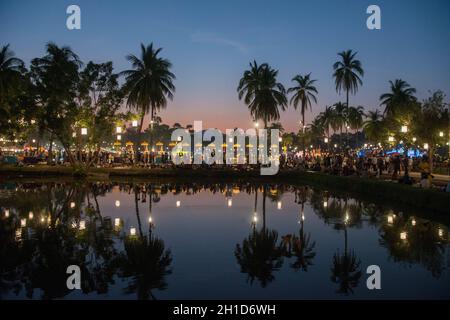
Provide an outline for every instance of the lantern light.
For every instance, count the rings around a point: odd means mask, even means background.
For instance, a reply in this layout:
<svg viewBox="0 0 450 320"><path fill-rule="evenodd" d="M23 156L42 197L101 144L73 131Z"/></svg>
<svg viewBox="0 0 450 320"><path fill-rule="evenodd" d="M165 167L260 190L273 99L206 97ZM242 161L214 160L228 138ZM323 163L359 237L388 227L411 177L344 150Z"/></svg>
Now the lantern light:
<svg viewBox="0 0 450 320"><path fill-rule="evenodd" d="M151 222L153 221L151 216L149 216L148 221L149 223L153 223Z"/></svg>
<svg viewBox="0 0 450 320"><path fill-rule="evenodd" d="M4 212L5 217L8 218L10 213L9 209L6 209Z"/></svg>
<svg viewBox="0 0 450 320"><path fill-rule="evenodd" d="M32 211L30 211L28 216L30 220L33 219L34 215Z"/></svg>
<svg viewBox="0 0 450 320"><path fill-rule="evenodd" d="M413 142L416 142L417 140L416 136L415 138L414 136L412 139Z"/></svg>
<svg viewBox="0 0 450 320"><path fill-rule="evenodd" d="M120 207L121 204L119 200L116 200L115 202L115 206L118 207Z"/></svg>
<svg viewBox="0 0 450 320"><path fill-rule="evenodd" d="M130 234L131 236L135 236L136 234L136 228L132 227L131 229L130 227Z"/></svg>
<svg viewBox="0 0 450 320"><path fill-rule="evenodd" d="M79 224L79 230L83 230L87 227L86 226L85 220L81 220Z"/></svg>
<svg viewBox="0 0 450 320"><path fill-rule="evenodd" d="M442 131L439 132L439 137L443 137L444 136L444 132Z"/></svg>
<svg viewBox="0 0 450 320"><path fill-rule="evenodd" d="M326 208L327 208L328 204L328 202L326 201L323 202L323 207Z"/></svg>
<svg viewBox="0 0 450 320"><path fill-rule="evenodd" d="M325 143L329 143L327 142L329 141L327 137L325 137L324 140Z"/></svg>
<svg viewBox="0 0 450 320"><path fill-rule="evenodd" d="M137 127L138 125L138 121L137 120L133 120L132 123L132 127Z"/></svg>
<svg viewBox="0 0 450 320"><path fill-rule="evenodd" d="M87 128L81 128L81 135L87 135Z"/></svg>
<svg viewBox="0 0 450 320"><path fill-rule="evenodd" d="M227 203L228 207L232 207L232 200L230 197L227 201Z"/></svg>
<svg viewBox="0 0 450 320"><path fill-rule="evenodd" d="M338 145L336 144L334 144L334 148L337 148Z"/></svg>
<svg viewBox="0 0 450 320"><path fill-rule="evenodd" d="M400 235L400 239L402 240L406 240L407 238L407 233L405 232L401 232Z"/></svg>
<svg viewBox="0 0 450 320"><path fill-rule="evenodd" d="M122 133L122 127L121 126L117 126L116 129L116 133L118 134Z"/></svg>
<svg viewBox="0 0 450 320"><path fill-rule="evenodd" d="M255 224L258 220L257 216L255 214L253 217L253 221Z"/></svg>
<svg viewBox="0 0 450 320"><path fill-rule="evenodd" d="M73 208L71 209L75 208L76 205L75 202L71 202L70 204L70 208Z"/></svg>
<svg viewBox="0 0 450 320"><path fill-rule="evenodd" d="M122 140L122 137L119 133L117 136L117 140L120 141Z"/></svg>
<svg viewBox="0 0 450 320"><path fill-rule="evenodd" d="M414 219L413 218L411 222L412 226L415 226L416 224L416 220Z"/></svg>
<svg viewBox="0 0 450 320"><path fill-rule="evenodd" d="M21 219L21 227L25 227L26 225L26 219Z"/></svg>
<svg viewBox="0 0 450 320"><path fill-rule="evenodd" d="M181 201L177 200L176 203L176 207L180 207L181 205Z"/></svg>
<svg viewBox="0 0 450 320"><path fill-rule="evenodd" d="M115 218L115 227L119 227L120 225L120 218Z"/></svg>
<svg viewBox="0 0 450 320"><path fill-rule="evenodd" d="M280 210L282 209L282 203L283 202L279 201L277 203L277 209Z"/></svg>
<svg viewBox="0 0 450 320"><path fill-rule="evenodd" d="M259 123L258 122L254 122L254 125L257 129L259 127Z"/></svg>
<svg viewBox="0 0 450 320"><path fill-rule="evenodd" d="M392 215L389 215L387 219L389 224L393 224L393 221L394 219Z"/></svg>
<svg viewBox="0 0 450 320"><path fill-rule="evenodd" d="M429 148L429 144L428 143L424 143L423 148L426 150L430 149Z"/></svg>
<svg viewBox="0 0 450 320"><path fill-rule="evenodd" d="M393 136L389 136L388 139L389 142L393 142L394 141L394 137Z"/></svg>
<svg viewBox="0 0 450 320"><path fill-rule="evenodd" d="M403 133L407 133L408 131L408 126L404 125L402 126L401 127L401 132Z"/></svg>

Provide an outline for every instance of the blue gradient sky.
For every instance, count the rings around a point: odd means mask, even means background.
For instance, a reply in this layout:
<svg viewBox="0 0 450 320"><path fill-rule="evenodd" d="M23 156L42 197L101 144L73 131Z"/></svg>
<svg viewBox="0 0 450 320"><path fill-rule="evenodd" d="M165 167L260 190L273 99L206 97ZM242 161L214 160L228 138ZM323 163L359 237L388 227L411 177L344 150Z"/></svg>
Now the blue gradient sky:
<svg viewBox="0 0 450 320"><path fill-rule="evenodd" d="M69 45L86 62L90 60L97 62L112 60L117 72L130 67L124 56L129 53L139 54L139 44L153 42L163 49L162 54L173 62L173 70L177 77L175 98L161 114L163 121L172 124L177 120L184 125L202 119L205 127L231 128L252 126L246 106L237 99L236 87L239 79L251 60L269 63L279 71L279 81L289 88L293 74L312 72L313 78L318 79L319 100L307 117L308 121L328 105L345 98L336 94L332 73L332 65L337 58L336 53L345 49L356 50L365 70L364 84L355 97L351 97L351 105L361 105L372 109L378 106L380 94L388 90L388 80L402 78L417 88L419 99L425 98L430 90L441 89L450 96L450 0L417 1L413 0L379 1L351 0L287 1L243 0L199 1L113 1L101 0L79 1L46 1L0 0L0 44L10 43L16 54L28 63L31 58L44 54L44 44L49 41L62 45ZM380 5L382 12L382 30L372 32L366 28L366 7L371 4ZM79 4L82 12L82 30L66 30L66 7L71 4ZM282 115L281 121L288 130L297 130L300 113L291 108Z"/></svg>

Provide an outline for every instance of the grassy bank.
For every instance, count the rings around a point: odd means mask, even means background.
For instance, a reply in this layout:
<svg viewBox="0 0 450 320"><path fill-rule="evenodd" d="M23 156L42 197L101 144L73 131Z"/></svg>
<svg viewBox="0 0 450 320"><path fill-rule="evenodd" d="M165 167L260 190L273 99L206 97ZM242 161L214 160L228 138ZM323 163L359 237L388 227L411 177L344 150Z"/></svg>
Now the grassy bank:
<svg viewBox="0 0 450 320"><path fill-rule="evenodd" d="M334 176L318 173L294 171L283 171L274 176L261 176L258 171L238 171L225 167L219 170L201 169L165 169L157 168L153 169L131 168L119 169L97 168L92 170L87 178L97 180L107 180L121 182L135 182L147 180L171 179L175 182L191 182L199 179L203 182L246 180L258 183L287 183L295 185L301 185L305 184L319 188L324 188L351 196L357 196L366 200L390 205L394 207L404 206L409 208L425 210L430 213L443 214L450 217L450 194L445 193L434 190L426 190L383 180L353 177ZM69 167L53 167L49 166L33 167L0 166L0 177L4 180L11 180L19 178L59 178L63 177L71 179L74 171Z"/></svg>

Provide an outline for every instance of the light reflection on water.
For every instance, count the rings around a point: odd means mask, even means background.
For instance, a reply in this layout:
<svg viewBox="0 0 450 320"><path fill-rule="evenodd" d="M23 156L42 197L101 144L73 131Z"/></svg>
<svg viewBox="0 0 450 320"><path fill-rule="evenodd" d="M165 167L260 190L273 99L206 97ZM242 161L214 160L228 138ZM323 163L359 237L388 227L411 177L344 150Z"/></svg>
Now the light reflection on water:
<svg viewBox="0 0 450 320"><path fill-rule="evenodd" d="M450 254L447 227L427 218L423 213L394 210L355 199L339 197L331 192L287 185L213 184L192 183L188 184L159 183L119 184L95 183L62 184L48 183L11 183L0 185L0 209L1 265L0 292L2 299L52 298L83 299L178 299L251 298L255 299L346 298L450 298ZM82 291L69 291L66 287L66 266L78 264L82 270ZM382 273L382 291L371 291L366 288L366 268L373 264L380 265Z"/></svg>

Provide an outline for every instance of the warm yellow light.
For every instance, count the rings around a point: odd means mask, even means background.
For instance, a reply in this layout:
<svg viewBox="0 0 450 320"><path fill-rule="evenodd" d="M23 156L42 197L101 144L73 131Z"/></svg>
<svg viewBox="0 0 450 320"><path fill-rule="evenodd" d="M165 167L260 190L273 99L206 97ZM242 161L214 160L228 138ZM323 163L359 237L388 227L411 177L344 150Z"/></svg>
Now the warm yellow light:
<svg viewBox="0 0 450 320"><path fill-rule="evenodd" d="M10 214L10 212L7 208L4 212L5 217L8 218Z"/></svg>
<svg viewBox="0 0 450 320"><path fill-rule="evenodd" d="M119 227L121 222L120 219L121 218L115 218L115 227Z"/></svg>
<svg viewBox="0 0 450 320"><path fill-rule="evenodd" d="M115 206L118 207L120 207L121 203L119 200L116 200L115 202Z"/></svg>
<svg viewBox="0 0 450 320"><path fill-rule="evenodd" d="M391 224L392 224L394 219L392 215L389 215L388 218L388 223Z"/></svg>
<svg viewBox="0 0 450 320"><path fill-rule="evenodd" d="M21 227L25 227L26 225L26 219L21 219Z"/></svg>
<svg viewBox="0 0 450 320"><path fill-rule="evenodd" d="M443 229L439 228L438 231L438 233L439 237L443 237L443 232L444 234Z"/></svg>
<svg viewBox="0 0 450 320"><path fill-rule="evenodd" d="M87 128L81 128L81 135L87 135Z"/></svg>
<svg viewBox="0 0 450 320"><path fill-rule="evenodd" d="M30 211L28 216L30 220L33 219L34 215L32 211Z"/></svg>
<svg viewBox="0 0 450 320"><path fill-rule="evenodd" d="M258 219L256 215L254 216L253 217L253 221L255 224L258 220Z"/></svg>
<svg viewBox="0 0 450 320"><path fill-rule="evenodd" d="M444 136L444 132L440 131L439 133L439 137L443 137Z"/></svg>
<svg viewBox="0 0 450 320"><path fill-rule="evenodd" d="M390 136L389 135L388 140L389 142L393 142L394 141L394 137Z"/></svg>
<svg viewBox="0 0 450 320"><path fill-rule="evenodd" d="M345 215L345 223L348 223L350 219L349 215L347 212Z"/></svg>
<svg viewBox="0 0 450 320"><path fill-rule="evenodd" d="M337 144L334 144L334 148L337 148Z"/></svg>
<svg viewBox="0 0 450 320"><path fill-rule="evenodd" d="M402 240L406 240L407 238L407 233L405 232L401 232L400 235L400 239Z"/></svg>
<svg viewBox="0 0 450 320"><path fill-rule="evenodd" d="M181 205L181 201L177 200L179 201L176 201L176 207L180 207Z"/></svg>
<svg viewBox="0 0 450 320"><path fill-rule="evenodd" d="M120 135L121 134L117 135L117 140L120 141L122 140L122 136Z"/></svg>
<svg viewBox="0 0 450 320"><path fill-rule="evenodd" d="M36 143L36 140L34 139L32 139L32 143Z"/></svg>
<svg viewBox="0 0 450 320"><path fill-rule="evenodd" d="M40 220L43 224L45 222L45 218L43 217L42 216Z"/></svg>
<svg viewBox="0 0 450 320"><path fill-rule="evenodd" d="M325 143L329 143L327 142L329 141L327 137L325 137L324 140Z"/></svg>
<svg viewBox="0 0 450 320"><path fill-rule="evenodd" d="M401 132L403 133L407 133L408 131L408 126L404 125L402 126L401 127Z"/></svg>
<svg viewBox="0 0 450 320"><path fill-rule="evenodd" d="M130 227L130 234L131 236L135 236L136 234L136 228L132 227L131 229Z"/></svg>
<svg viewBox="0 0 450 320"><path fill-rule="evenodd" d="M86 227L85 221L83 220L81 220L79 224L79 230L84 230Z"/></svg>
<svg viewBox="0 0 450 320"><path fill-rule="evenodd" d="M227 200L227 203L228 207L232 207L232 199L231 198Z"/></svg>
<svg viewBox="0 0 450 320"><path fill-rule="evenodd" d="M149 216L148 221L149 223L153 223L151 222L153 221L151 216Z"/></svg>
<svg viewBox="0 0 450 320"><path fill-rule="evenodd" d="M122 127L118 126L116 128L116 133L118 134L122 133Z"/></svg>
<svg viewBox="0 0 450 320"><path fill-rule="evenodd" d="M413 142L416 142L417 140L416 136L415 138L414 136L412 139Z"/></svg>
<svg viewBox="0 0 450 320"><path fill-rule="evenodd" d="M301 219L303 222L305 220L305 216L302 212Z"/></svg>
<svg viewBox="0 0 450 320"><path fill-rule="evenodd" d="M423 148L426 150L430 149L429 148L429 144L428 143L424 143Z"/></svg>
<svg viewBox="0 0 450 320"><path fill-rule="evenodd" d="M326 201L323 202L323 207L326 208L327 208L328 204L328 202Z"/></svg>
<svg viewBox="0 0 450 320"><path fill-rule="evenodd" d="M257 129L259 127L259 123L257 122L255 122L254 125Z"/></svg>
<svg viewBox="0 0 450 320"><path fill-rule="evenodd" d="M70 208L73 208L71 209L75 208L76 205L75 202L71 202L70 204Z"/></svg>
<svg viewBox="0 0 450 320"><path fill-rule="evenodd" d="M277 209L280 210L282 209L282 203L283 202L279 201L277 203Z"/></svg>
<svg viewBox="0 0 450 320"><path fill-rule="evenodd" d="M411 222L412 226L415 226L416 225L416 221L414 218Z"/></svg>
<svg viewBox="0 0 450 320"><path fill-rule="evenodd" d="M132 127L137 127L138 125L138 121L137 120L133 120L132 123Z"/></svg>
<svg viewBox="0 0 450 320"><path fill-rule="evenodd" d="M282 142L282 137L279 137L278 141L281 142Z"/></svg>

